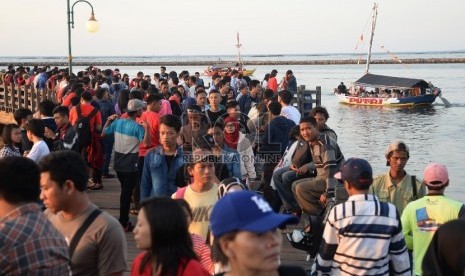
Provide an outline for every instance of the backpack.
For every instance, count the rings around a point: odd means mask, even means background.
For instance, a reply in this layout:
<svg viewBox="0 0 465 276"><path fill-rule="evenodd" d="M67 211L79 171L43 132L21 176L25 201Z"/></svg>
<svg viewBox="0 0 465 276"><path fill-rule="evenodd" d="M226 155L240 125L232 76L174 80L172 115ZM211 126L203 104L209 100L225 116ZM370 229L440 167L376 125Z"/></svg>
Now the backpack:
<svg viewBox="0 0 465 276"><path fill-rule="evenodd" d="M81 109L80 105L76 105L76 111L78 115L78 119L77 119L75 124L75 128L77 135L77 141L79 148L83 149L87 147L91 144L92 138L92 132L90 128L90 121L95 115L98 111L98 109L94 107L92 111L87 117L83 117L81 113Z"/></svg>
<svg viewBox="0 0 465 276"><path fill-rule="evenodd" d="M184 186L186 187L178 188L175 194L175 199L182 199L184 198L187 187L188 186Z"/></svg>

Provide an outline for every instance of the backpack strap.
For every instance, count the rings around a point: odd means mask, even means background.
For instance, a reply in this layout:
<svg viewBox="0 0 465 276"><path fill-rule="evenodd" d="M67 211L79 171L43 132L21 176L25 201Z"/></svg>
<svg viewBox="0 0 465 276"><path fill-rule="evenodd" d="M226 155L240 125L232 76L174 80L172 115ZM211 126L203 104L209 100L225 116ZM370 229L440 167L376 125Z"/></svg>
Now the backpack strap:
<svg viewBox="0 0 465 276"><path fill-rule="evenodd" d="M175 195L176 199L183 199L186 191L187 186L180 188L178 188Z"/></svg>
<svg viewBox="0 0 465 276"><path fill-rule="evenodd" d="M81 104L77 104L79 105L76 105L76 112L78 116L78 118L81 118L85 116L82 116L81 108ZM98 111L98 110L95 106L94 108L88 116L84 118L92 119L92 117L94 117Z"/></svg>
<svg viewBox="0 0 465 276"><path fill-rule="evenodd" d="M98 110L95 106L94 108L90 114L89 114L88 118L89 120L93 118L91 117L94 117L98 111Z"/></svg>
<svg viewBox="0 0 465 276"><path fill-rule="evenodd" d="M205 110L204 112L206 117L208 121L209 124L211 121L210 116L209 118L208 110Z"/></svg>
<svg viewBox="0 0 465 276"><path fill-rule="evenodd" d="M419 199L418 198L418 195L416 183L416 176L414 175L411 176L411 181L413 194L412 198L415 200Z"/></svg>
<svg viewBox="0 0 465 276"><path fill-rule="evenodd" d="M82 118L81 107L79 103L77 106L76 104L76 111L78 118Z"/></svg>
<svg viewBox="0 0 465 276"><path fill-rule="evenodd" d="M89 215L79 229L77 230L70 243L69 248L70 262L72 258L72 257L77 246L84 233L85 233L88 228L93 222L102 212L101 210L97 208Z"/></svg>

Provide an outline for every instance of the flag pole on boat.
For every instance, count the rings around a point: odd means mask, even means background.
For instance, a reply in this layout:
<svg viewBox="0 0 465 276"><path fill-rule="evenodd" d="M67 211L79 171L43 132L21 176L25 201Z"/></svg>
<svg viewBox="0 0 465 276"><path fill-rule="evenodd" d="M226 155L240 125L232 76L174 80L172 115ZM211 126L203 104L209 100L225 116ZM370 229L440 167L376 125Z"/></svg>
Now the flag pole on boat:
<svg viewBox="0 0 465 276"><path fill-rule="evenodd" d="M374 3L373 12L372 23L371 34L368 52L367 59L366 69L365 74L367 74L369 73L369 69L371 57L372 45L376 23L377 15L377 8L378 4L376 3Z"/></svg>
<svg viewBox="0 0 465 276"><path fill-rule="evenodd" d="M238 66L240 66L241 68L242 64L242 59L241 55L240 48L242 45L240 43L239 32L237 32L237 42L236 46L238 51Z"/></svg>

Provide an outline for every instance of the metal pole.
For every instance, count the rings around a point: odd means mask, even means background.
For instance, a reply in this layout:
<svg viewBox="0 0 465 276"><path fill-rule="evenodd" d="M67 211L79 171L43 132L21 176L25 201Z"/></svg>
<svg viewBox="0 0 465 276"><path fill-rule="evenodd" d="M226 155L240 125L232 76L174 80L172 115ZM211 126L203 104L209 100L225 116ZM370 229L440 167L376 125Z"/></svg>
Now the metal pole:
<svg viewBox="0 0 465 276"><path fill-rule="evenodd" d="M72 58L71 39L71 26L72 12L70 9L70 0L67 0L67 4L68 26L68 50L69 48L68 57L68 65L69 75L71 78L72 74Z"/></svg>
<svg viewBox="0 0 465 276"><path fill-rule="evenodd" d="M74 7L77 3L82 2L84 2L88 4L91 8L91 14L93 17L94 13L93 7L88 1L84 0L79 0L74 2L71 8L70 5L70 0L67 0L67 5L68 25L68 50L69 48L68 59L69 74L71 77L72 73L72 60L73 60L71 44L71 28L74 28Z"/></svg>
<svg viewBox="0 0 465 276"><path fill-rule="evenodd" d="M373 9L373 15L372 22L371 35L369 47L369 52L368 50L366 69L365 74L368 74L369 72L369 68L371 60L372 43L373 41L374 33L376 24L377 14L377 3L375 3Z"/></svg>

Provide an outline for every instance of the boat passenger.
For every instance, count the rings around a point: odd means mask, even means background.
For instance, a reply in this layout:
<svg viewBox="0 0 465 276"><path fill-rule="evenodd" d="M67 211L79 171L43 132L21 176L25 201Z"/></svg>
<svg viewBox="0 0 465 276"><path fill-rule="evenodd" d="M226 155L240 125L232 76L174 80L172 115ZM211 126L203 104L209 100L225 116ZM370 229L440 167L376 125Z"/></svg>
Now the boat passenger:
<svg viewBox="0 0 465 276"><path fill-rule="evenodd" d="M345 94L347 93L347 89L343 82L341 82L337 89L340 94Z"/></svg>

